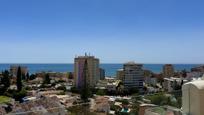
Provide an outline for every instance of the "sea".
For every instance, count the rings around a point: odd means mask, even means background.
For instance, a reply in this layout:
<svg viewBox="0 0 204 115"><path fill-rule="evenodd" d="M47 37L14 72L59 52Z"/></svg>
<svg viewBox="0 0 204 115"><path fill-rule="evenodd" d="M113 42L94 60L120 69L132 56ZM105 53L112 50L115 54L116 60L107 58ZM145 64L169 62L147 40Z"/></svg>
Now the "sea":
<svg viewBox="0 0 204 115"><path fill-rule="evenodd" d="M73 72L74 70L74 64L0 64L0 71L9 70L10 66L13 65L18 65L25 66L27 67L30 74L34 74L35 73L44 71L45 72ZM123 64L100 64L100 67L104 69L105 71L106 76L113 77L117 76L116 75L116 71L119 69L123 68ZM162 70L163 64L144 64L143 67L144 69L149 70L150 70L155 73L160 73ZM201 65L199 64L174 64L174 67L176 71L180 71L185 69L186 70L190 71L192 69L190 68L196 67Z"/></svg>

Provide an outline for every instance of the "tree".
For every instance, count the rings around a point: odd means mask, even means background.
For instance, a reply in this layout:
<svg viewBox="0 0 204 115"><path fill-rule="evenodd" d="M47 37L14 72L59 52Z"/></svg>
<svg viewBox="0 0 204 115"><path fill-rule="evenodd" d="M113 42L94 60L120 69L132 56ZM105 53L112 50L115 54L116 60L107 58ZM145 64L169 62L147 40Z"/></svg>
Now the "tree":
<svg viewBox="0 0 204 115"><path fill-rule="evenodd" d="M0 95L3 95L5 92L10 86L10 81L9 72L7 70L3 72L2 73L3 76L1 80L0 91Z"/></svg>
<svg viewBox="0 0 204 115"><path fill-rule="evenodd" d="M130 94L134 94L139 93L139 92L138 88L130 88L129 90Z"/></svg>
<svg viewBox="0 0 204 115"><path fill-rule="evenodd" d="M123 99L125 100L122 100L122 104L124 105L128 105L129 103L127 99Z"/></svg>
<svg viewBox="0 0 204 115"><path fill-rule="evenodd" d="M141 101L143 100L142 96L141 96L138 94L134 94L132 97L132 105L131 103L132 107L132 108L130 112L130 115L138 115L139 112L140 102Z"/></svg>
<svg viewBox="0 0 204 115"><path fill-rule="evenodd" d="M187 71L185 70L186 69L182 70L181 74L182 72L182 77L185 78L187 77Z"/></svg>
<svg viewBox="0 0 204 115"><path fill-rule="evenodd" d="M116 111L115 112L115 114L120 115L122 108L119 106L112 104L110 104L110 110Z"/></svg>
<svg viewBox="0 0 204 115"><path fill-rule="evenodd" d="M71 92L74 93L79 93L79 90L75 87L71 87Z"/></svg>
<svg viewBox="0 0 204 115"><path fill-rule="evenodd" d="M88 65L87 60L85 60L84 65L82 77L83 79L83 86L81 92L81 98L84 102L88 102L88 99L91 95L91 90L90 92L89 85L87 83L87 79L89 74L88 73Z"/></svg>
<svg viewBox="0 0 204 115"><path fill-rule="evenodd" d="M69 72L68 80L69 79L73 79L73 75L72 72Z"/></svg>
<svg viewBox="0 0 204 115"><path fill-rule="evenodd" d="M37 77L36 76L35 74L31 74L29 78L29 80L33 80Z"/></svg>
<svg viewBox="0 0 204 115"><path fill-rule="evenodd" d="M20 91L16 92L14 92L13 97L16 101L18 101L22 102L22 98L24 98L27 94L27 92L24 88Z"/></svg>
<svg viewBox="0 0 204 115"><path fill-rule="evenodd" d="M50 78L49 74L46 74L43 82L45 84L50 84Z"/></svg>
<svg viewBox="0 0 204 115"><path fill-rule="evenodd" d="M133 102L132 107L133 108L130 112L131 115L138 115L139 111L140 103L136 102Z"/></svg>
<svg viewBox="0 0 204 115"><path fill-rule="evenodd" d="M5 88L8 88L10 85L10 81L9 72L7 70L3 72L3 76L2 83L4 84Z"/></svg>
<svg viewBox="0 0 204 115"><path fill-rule="evenodd" d="M103 89L99 89L96 93L96 95L101 95L102 96L106 94L104 90Z"/></svg>
<svg viewBox="0 0 204 115"><path fill-rule="evenodd" d="M29 80L30 78L28 71L26 75L26 80Z"/></svg>
<svg viewBox="0 0 204 115"><path fill-rule="evenodd" d="M165 95L166 94L161 93L159 94L152 95L147 97L147 99L150 99L152 104L163 106L164 105L177 106L178 105L177 102L173 102L172 99L173 98Z"/></svg>
<svg viewBox="0 0 204 115"><path fill-rule="evenodd" d="M24 74L22 74L22 80L26 80L26 75Z"/></svg>
<svg viewBox="0 0 204 115"><path fill-rule="evenodd" d="M17 72L17 80L16 84L17 86L17 90L20 91L22 90L22 78L21 71L21 67L19 65Z"/></svg>
<svg viewBox="0 0 204 115"><path fill-rule="evenodd" d="M65 86L63 85L61 86L60 86L56 89L59 90L63 90L65 92L67 90Z"/></svg>

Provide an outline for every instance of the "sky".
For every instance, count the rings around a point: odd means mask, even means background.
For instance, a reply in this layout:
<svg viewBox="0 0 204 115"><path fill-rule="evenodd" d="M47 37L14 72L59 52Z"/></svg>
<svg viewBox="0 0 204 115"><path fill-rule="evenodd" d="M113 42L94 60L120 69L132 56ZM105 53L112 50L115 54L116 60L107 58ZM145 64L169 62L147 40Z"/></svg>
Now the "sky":
<svg viewBox="0 0 204 115"><path fill-rule="evenodd" d="M156 63L161 64L165 63L186 64L204 64L204 58L204 1L202 0L0 0L0 63L74 63L74 56L84 55L86 52L99 58L101 63L124 63L130 61L134 61L140 63Z"/></svg>

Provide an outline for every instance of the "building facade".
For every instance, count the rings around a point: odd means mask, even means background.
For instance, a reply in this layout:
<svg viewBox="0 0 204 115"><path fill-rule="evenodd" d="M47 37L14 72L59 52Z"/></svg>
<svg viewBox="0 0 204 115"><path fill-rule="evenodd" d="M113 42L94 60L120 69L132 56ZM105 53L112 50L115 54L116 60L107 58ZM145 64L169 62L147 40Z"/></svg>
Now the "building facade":
<svg viewBox="0 0 204 115"><path fill-rule="evenodd" d="M134 88L142 89L143 87L144 78L144 74L143 65L141 64L137 64L133 62L130 62L126 63L123 65L124 75L123 83L125 88L127 89Z"/></svg>
<svg viewBox="0 0 204 115"><path fill-rule="evenodd" d="M177 90L180 90L182 83L182 82L186 82L186 80L184 80L181 78L169 77L171 78L164 78L164 82L162 84L164 90L168 92L173 92ZM180 87L179 89L177 88Z"/></svg>
<svg viewBox="0 0 204 115"><path fill-rule="evenodd" d="M99 69L100 73L100 80L104 80L105 78L105 70L101 68Z"/></svg>
<svg viewBox="0 0 204 115"><path fill-rule="evenodd" d="M10 72L13 77L16 77L17 75L18 67L22 68L21 69L21 73L22 75L26 75L28 72L28 68L26 66L12 65L10 67Z"/></svg>
<svg viewBox="0 0 204 115"><path fill-rule="evenodd" d="M118 69L116 74L116 78L119 80L123 81L124 79L124 70L122 69Z"/></svg>
<svg viewBox="0 0 204 115"><path fill-rule="evenodd" d="M87 60L88 70L88 75L86 79L87 83L90 87L94 87L96 84L96 83L100 78L99 60L100 59L93 57L95 56L90 56L84 55L86 56L79 56L75 58L74 65L74 82L76 87L79 88L83 87L84 78L83 77L83 72L85 61L86 60Z"/></svg>
<svg viewBox="0 0 204 115"><path fill-rule="evenodd" d="M171 64L165 64L163 67L163 76L166 77L173 77L174 75L174 66Z"/></svg>
<svg viewBox="0 0 204 115"><path fill-rule="evenodd" d="M189 82L183 85L182 88L182 103L183 115L203 115L204 111L203 106L204 108L204 80L199 80L195 81Z"/></svg>

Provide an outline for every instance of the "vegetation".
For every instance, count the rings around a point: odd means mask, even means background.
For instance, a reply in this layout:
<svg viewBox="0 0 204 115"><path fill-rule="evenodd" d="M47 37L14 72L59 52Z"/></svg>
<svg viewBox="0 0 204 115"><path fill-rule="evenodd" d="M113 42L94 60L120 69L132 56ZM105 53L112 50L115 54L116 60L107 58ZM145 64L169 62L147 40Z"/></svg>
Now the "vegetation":
<svg viewBox="0 0 204 115"><path fill-rule="evenodd" d="M167 96L163 93L158 93L160 94L155 94L150 96L146 96L147 99L151 100L151 103L157 105L163 106L164 105L168 105L176 107L179 107L180 109L181 104L179 104L181 101L181 97L180 100L176 100L178 99L174 98L174 96ZM176 99L175 101L171 99L174 99L172 98Z"/></svg>
<svg viewBox="0 0 204 115"><path fill-rule="evenodd" d="M33 80L37 77L36 76L35 74L31 74L29 77L29 80Z"/></svg>
<svg viewBox="0 0 204 115"><path fill-rule="evenodd" d="M73 79L74 77L73 78L73 73L71 72L69 72L68 79Z"/></svg>
<svg viewBox="0 0 204 115"><path fill-rule="evenodd" d="M130 112L130 115L138 115L139 109L139 105L141 105L137 102L133 102L132 108Z"/></svg>
<svg viewBox="0 0 204 115"><path fill-rule="evenodd" d="M27 91L24 87L21 91L13 90L8 90L5 94L6 96L14 98L16 101L20 101L21 102L23 97L27 96Z"/></svg>
<svg viewBox="0 0 204 115"><path fill-rule="evenodd" d="M3 77L2 82L6 89L7 88L10 86L10 79L9 72L7 70L3 72Z"/></svg>
<svg viewBox="0 0 204 115"><path fill-rule="evenodd" d="M116 113L117 115L120 114L120 113L122 109L122 108L113 104L110 105L110 110L111 110L115 111L115 115Z"/></svg>
<svg viewBox="0 0 204 115"><path fill-rule="evenodd" d="M59 80L54 83L63 83L67 81L64 80Z"/></svg>
<svg viewBox="0 0 204 115"><path fill-rule="evenodd" d="M32 88L28 86L27 86L23 88L25 88L25 90L32 90Z"/></svg>
<svg viewBox="0 0 204 115"><path fill-rule="evenodd" d="M2 72L3 76L0 83L2 84L0 87L0 95L2 95L6 92L4 91L8 91L7 90L10 86L10 78L9 73L6 69L6 71Z"/></svg>
<svg viewBox="0 0 204 115"><path fill-rule="evenodd" d="M61 92L57 95L65 95L65 92Z"/></svg>
<svg viewBox="0 0 204 115"><path fill-rule="evenodd" d="M20 66L19 65L17 72L17 80L16 82L17 90L11 90L9 89L10 85L10 79L9 72L7 70L3 72L2 71L3 77L1 81L1 85L2 84L0 88L0 91L1 95L6 95L4 96L0 96L0 102L5 102L9 99L7 98L10 97L14 98L17 101L21 101L22 98L26 96L27 92L25 88L23 88L22 79L22 74ZM7 97L5 96L9 96Z"/></svg>
<svg viewBox="0 0 204 115"><path fill-rule="evenodd" d="M98 115L96 113L90 112L89 107L90 106L85 105L81 105L79 106L75 106L68 108L68 114L71 115Z"/></svg>
<svg viewBox="0 0 204 115"><path fill-rule="evenodd" d="M92 96L92 94L90 90L88 89L90 88L85 87L83 89L82 87L81 94L81 98L84 102L88 102L88 98Z"/></svg>
<svg viewBox="0 0 204 115"><path fill-rule="evenodd" d="M88 102L88 98L91 97L92 94L90 88L89 89L89 84L87 84L88 70L88 64L86 59L85 61L83 71L83 77L81 78L84 78L83 83L84 81L83 86L81 89L81 98L84 102Z"/></svg>
<svg viewBox="0 0 204 115"><path fill-rule="evenodd" d="M106 94L105 90L99 89L98 91L97 89L96 95L101 95L102 96Z"/></svg>
<svg viewBox="0 0 204 115"><path fill-rule="evenodd" d="M63 90L65 92L66 91L66 87L63 85L61 86L60 86L56 89L59 90Z"/></svg>
<svg viewBox="0 0 204 115"><path fill-rule="evenodd" d="M46 74L44 79L43 84L50 84L50 78L49 74Z"/></svg>
<svg viewBox="0 0 204 115"><path fill-rule="evenodd" d="M155 107L155 109L154 107L152 111L155 111L156 113L165 114L166 110L165 112L164 108L160 107Z"/></svg>
<svg viewBox="0 0 204 115"><path fill-rule="evenodd" d="M129 103L127 99L123 99L125 100L122 100L122 104L124 105L128 105Z"/></svg>
<svg viewBox="0 0 204 115"><path fill-rule="evenodd" d="M79 90L75 87L71 87L71 92L74 93L79 93Z"/></svg>
<svg viewBox="0 0 204 115"><path fill-rule="evenodd" d="M21 71L21 67L19 65L17 72L17 83L16 81L17 85L16 83L17 87L17 90L20 91L22 90L22 78Z"/></svg>
<svg viewBox="0 0 204 115"><path fill-rule="evenodd" d="M28 72L27 71L26 78L27 82L30 78L30 76Z"/></svg>
<svg viewBox="0 0 204 115"><path fill-rule="evenodd" d="M26 75L24 74L22 74L22 80L26 80Z"/></svg>
<svg viewBox="0 0 204 115"><path fill-rule="evenodd" d="M13 94L13 98L17 101L18 101L22 102L22 98L23 98L27 95L27 91L24 89L23 89L19 92L14 92Z"/></svg>
<svg viewBox="0 0 204 115"><path fill-rule="evenodd" d="M129 103L130 102L126 99L122 99L122 100L117 99L114 101L119 102L120 102L124 105L128 105Z"/></svg>
<svg viewBox="0 0 204 115"><path fill-rule="evenodd" d="M137 94L134 94L132 98L132 103L131 107L132 105L131 109L132 108L130 112L130 115L138 115L139 109L139 105L141 104L137 101L141 101L142 99L142 97Z"/></svg>
<svg viewBox="0 0 204 115"><path fill-rule="evenodd" d="M179 91L173 92L172 93L172 94L175 98L177 102L175 103L175 107L180 108L181 108L182 104L182 91L180 89Z"/></svg>
<svg viewBox="0 0 204 115"><path fill-rule="evenodd" d="M10 101L10 98L6 96L0 96L0 104L7 103Z"/></svg>

